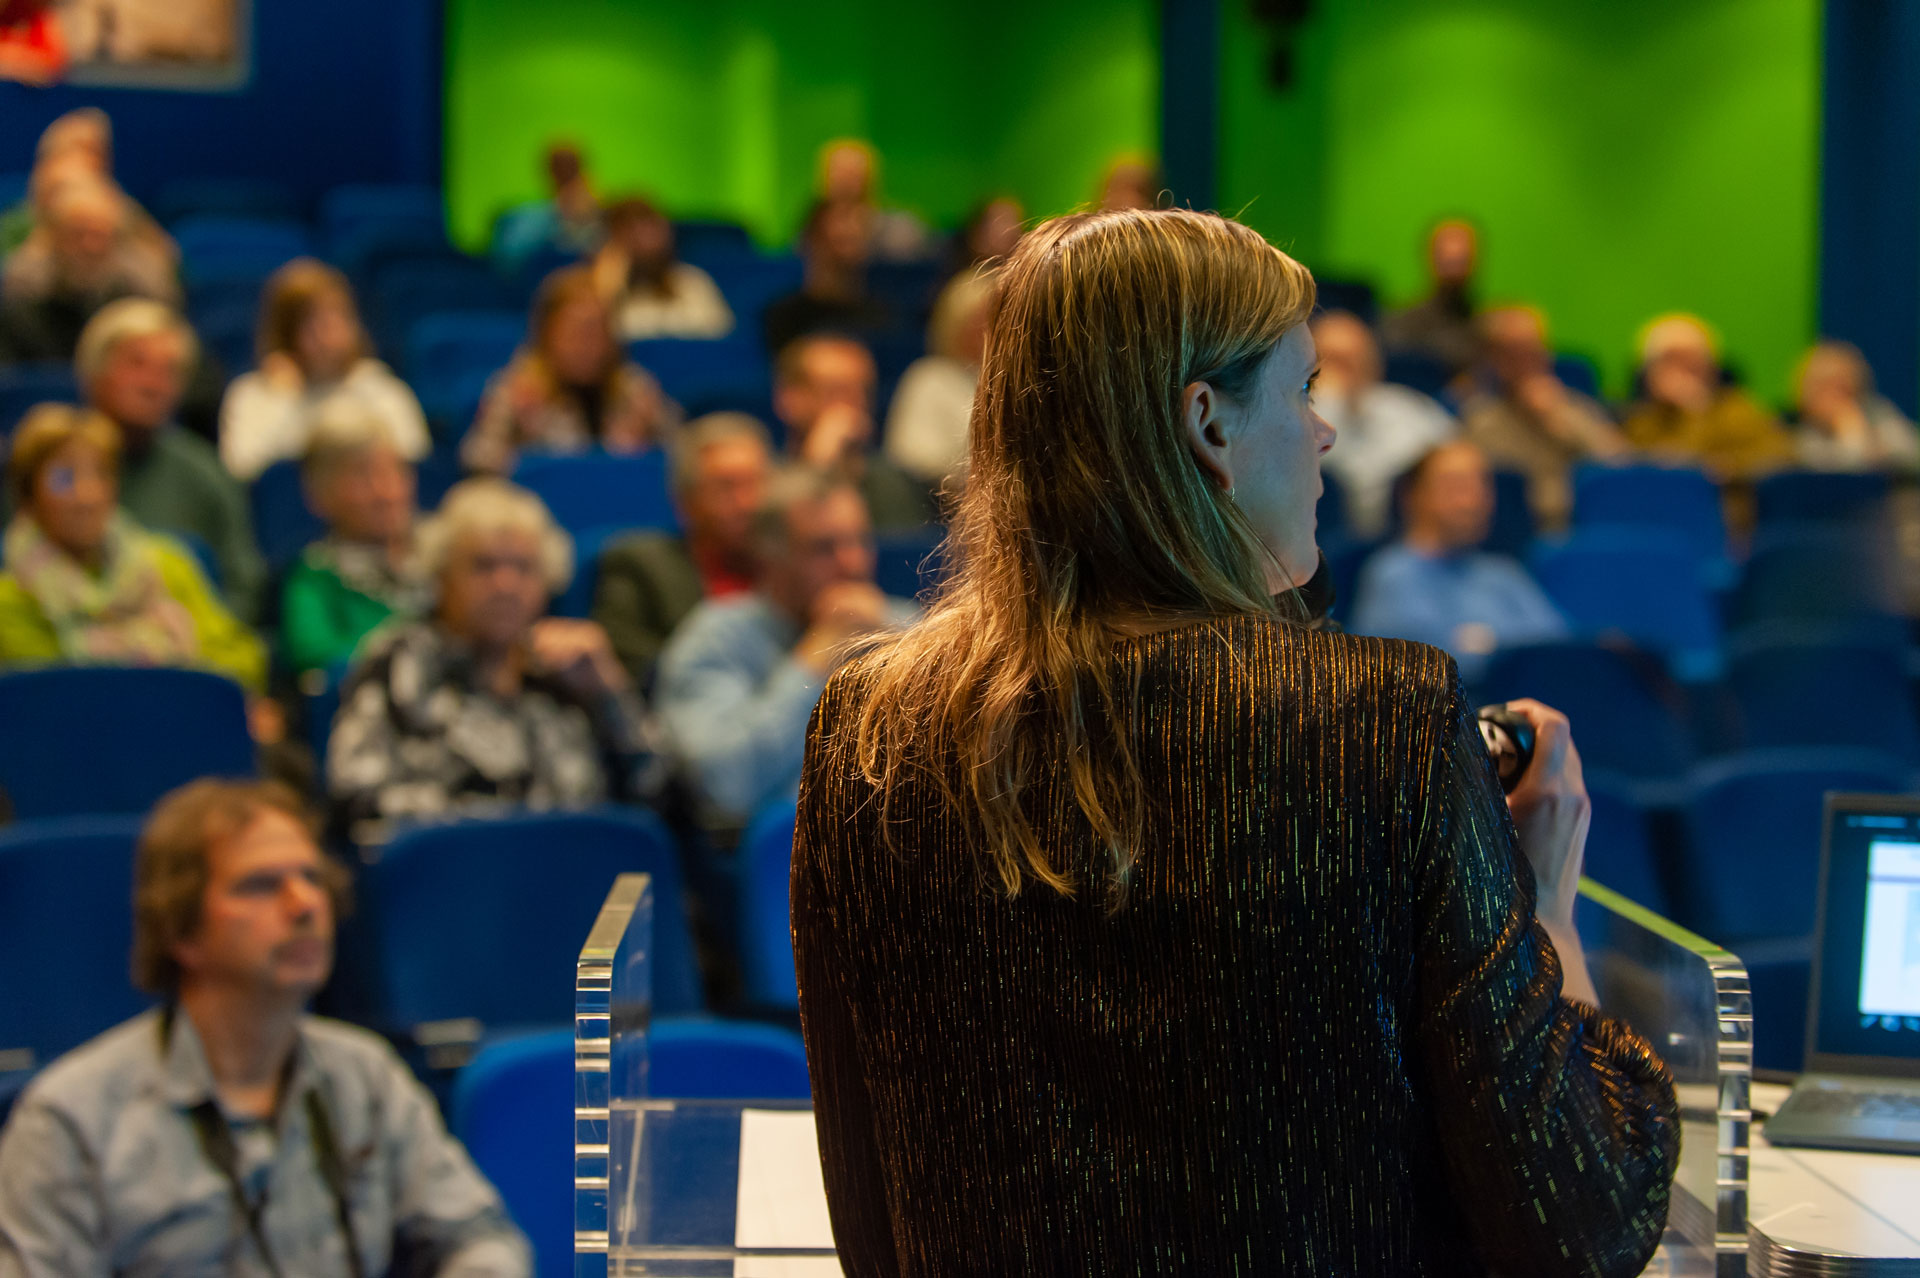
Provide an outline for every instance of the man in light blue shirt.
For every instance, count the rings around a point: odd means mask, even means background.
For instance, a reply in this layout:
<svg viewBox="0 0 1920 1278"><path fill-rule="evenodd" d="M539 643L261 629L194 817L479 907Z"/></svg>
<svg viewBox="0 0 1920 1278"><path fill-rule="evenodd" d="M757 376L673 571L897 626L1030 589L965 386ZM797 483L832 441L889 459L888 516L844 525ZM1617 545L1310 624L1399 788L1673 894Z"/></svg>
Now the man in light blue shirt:
<svg viewBox="0 0 1920 1278"><path fill-rule="evenodd" d="M1519 563L1507 556L1476 550L1487 534L1493 514L1493 491L1485 455L1471 442L1454 441L1430 450L1403 480L1405 532L1401 540L1379 551L1368 562L1359 581L1352 628L1356 633L1416 640L1444 648L1456 658L1463 681L1471 683L1483 673L1488 656L1497 647L1562 639L1569 632L1565 618Z"/></svg>
<svg viewBox="0 0 1920 1278"><path fill-rule="evenodd" d="M703 602L680 624L661 656L656 684L656 706L680 769L698 800L702 822L717 832L738 831L767 803L793 789L800 775L807 725L827 678L865 639L910 622L916 611L911 602L886 596L874 584L875 556L868 513L858 491L846 477L798 467L775 478L757 518L756 534L761 562L758 588L751 594Z"/></svg>
<svg viewBox="0 0 1920 1278"><path fill-rule="evenodd" d="M522 1278L531 1271L528 1249L494 1192L442 1125L433 1101L384 1041L365 1031L304 1014L332 966L335 909L345 874L318 849L292 792L274 783L202 780L163 799L143 831L135 866L134 974L164 1005L115 1028L50 1065L23 1093L0 1139L0 1277L219 1274L258 1278L384 1275L403 1254L409 1271L459 1278Z"/></svg>

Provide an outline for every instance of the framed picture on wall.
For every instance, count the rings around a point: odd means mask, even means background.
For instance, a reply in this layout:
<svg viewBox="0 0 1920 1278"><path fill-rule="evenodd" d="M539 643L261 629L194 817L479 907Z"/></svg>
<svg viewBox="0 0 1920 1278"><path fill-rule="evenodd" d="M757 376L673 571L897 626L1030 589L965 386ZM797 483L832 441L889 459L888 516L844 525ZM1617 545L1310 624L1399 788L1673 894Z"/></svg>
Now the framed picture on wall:
<svg viewBox="0 0 1920 1278"><path fill-rule="evenodd" d="M244 87L251 73L251 0L54 0L54 10L64 35L69 61L64 80L73 84L219 91Z"/></svg>

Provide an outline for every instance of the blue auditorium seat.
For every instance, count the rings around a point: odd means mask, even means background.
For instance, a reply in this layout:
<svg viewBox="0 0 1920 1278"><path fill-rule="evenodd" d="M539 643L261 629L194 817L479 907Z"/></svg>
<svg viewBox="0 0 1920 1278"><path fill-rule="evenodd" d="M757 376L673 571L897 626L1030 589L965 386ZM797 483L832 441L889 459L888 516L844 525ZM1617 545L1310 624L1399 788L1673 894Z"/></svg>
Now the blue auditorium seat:
<svg viewBox="0 0 1920 1278"><path fill-rule="evenodd" d="M143 816L67 816L25 821L0 830L0 973L4 973L5 995L0 998L0 1088L11 1075L25 1074L145 1008L151 1000L132 986L130 977L132 874L134 854Z"/></svg>
<svg viewBox="0 0 1920 1278"><path fill-rule="evenodd" d="M708 261L702 264L715 281L737 318L736 335L757 343L761 339L761 315L771 301L798 290L803 280L804 268L796 254L778 254Z"/></svg>
<svg viewBox="0 0 1920 1278"><path fill-rule="evenodd" d="M518 303L511 287L481 261L453 254L433 256L406 256L384 261L373 268L364 299L369 329L383 354L393 363L402 363L405 344L414 325L420 318L440 312L513 310Z"/></svg>
<svg viewBox="0 0 1920 1278"><path fill-rule="evenodd" d="M229 217L297 221L302 217L301 205L289 186L266 179L229 177L176 179L163 185L150 206L153 216L166 226L197 216Z"/></svg>
<svg viewBox="0 0 1920 1278"><path fill-rule="evenodd" d="M451 1129L506 1202L509 1212L534 1245L537 1273L562 1275L573 1272L573 1185L574 1035L569 1029L508 1037L485 1046L461 1072L453 1092ZM790 1031L753 1023L668 1018L654 1021L649 1042L651 1094L659 1096L753 1100L810 1098L803 1043Z"/></svg>
<svg viewBox="0 0 1920 1278"><path fill-rule="evenodd" d="M228 377L238 376L254 368L257 354L258 301L235 299L205 306L192 316L191 320L204 350L211 353Z"/></svg>
<svg viewBox="0 0 1920 1278"><path fill-rule="evenodd" d="M72 366L66 363L44 362L0 366L0 439L4 439L32 407L44 402L73 404L78 401L78 388Z"/></svg>
<svg viewBox="0 0 1920 1278"><path fill-rule="evenodd" d="M1667 529L1679 535L1702 564L1723 562L1727 554L1727 536L1719 490L1712 480L1698 470L1647 465L1612 466L1591 464L1578 467L1574 476L1573 527L1579 531L1611 526L1635 529Z"/></svg>
<svg viewBox="0 0 1920 1278"><path fill-rule="evenodd" d="M570 972L609 888L619 873L644 872L653 876L654 1010L661 1014L699 1012L704 1000L684 905L679 849L652 814L617 807L582 812L538 813L419 826L395 834L361 875L367 933L381 985L380 1016L394 1029L459 1018L473 1018L489 1031L571 1023Z"/></svg>
<svg viewBox="0 0 1920 1278"><path fill-rule="evenodd" d="M796 816L796 799L791 795L767 808L756 818L741 841L738 855L745 857L741 895L740 947L746 999L757 1006L793 1008L797 1006L797 982L791 936L789 885Z"/></svg>
<svg viewBox="0 0 1920 1278"><path fill-rule="evenodd" d="M1336 475L1323 468L1321 472L1323 491L1316 504L1316 537L1321 545L1344 542L1350 539L1347 500L1343 485Z"/></svg>
<svg viewBox="0 0 1920 1278"><path fill-rule="evenodd" d="M1571 390L1596 400L1600 399L1600 388L1598 372L1592 360L1582 354L1562 352L1554 357L1553 370L1556 377Z"/></svg>
<svg viewBox="0 0 1920 1278"><path fill-rule="evenodd" d="M738 223L716 219L677 220L673 223L676 255L682 260L705 268L708 262L717 259L727 260L751 255L756 251L748 231Z"/></svg>
<svg viewBox="0 0 1920 1278"><path fill-rule="evenodd" d="M947 530L936 524L922 529L882 534L875 538L876 562L876 583L885 593L907 599L915 599L936 586L943 575L944 561L939 553Z"/></svg>
<svg viewBox="0 0 1920 1278"><path fill-rule="evenodd" d="M1410 350L1389 351L1385 356L1383 378L1386 382L1407 387L1437 399L1444 394L1453 376L1452 371L1441 361L1423 352Z"/></svg>
<svg viewBox="0 0 1920 1278"><path fill-rule="evenodd" d="M1787 523L1838 522L1871 522L1885 518L1892 484L1888 475L1875 473L1850 473L1787 471L1764 477L1755 486L1756 517L1761 528Z"/></svg>
<svg viewBox="0 0 1920 1278"><path fill-rule="evenodd" d="M1532 508L1528 498L1528 479L1523 473L1507 470L1494 470L1491 476L1495 498L1494 511L1482 549L1524 560L1534 540L1536 529Z"/></svg>
<svg viewBox="0 0 1920 1278"><path fill-rule="evenodd" d="M277 574L291 566L309 544L325 536L326 524L308 506L303 486L300 459L283 459L270 464L251 484L249 490L253 524L256 541L271 570Z"/></svg>
<svg viewBox="0 0 1920 1278"><path fill-rule="evenodd" d="M351 227L329 244L329 258L359 290L369 290L382 269L397 261L459 257L458 252L449 244L443 228L436 223L404 221L400 222L371 222Z"/></svg>
<svg viewBox="0 0 1920 1278"><path fill-rule="evenodd" d="M1663 917L1670 913L1670 904L1649 833L1647 815L1628 792L1592 775L1587 780L1592 815L1585 851L1584 874Z"/></svg>
<svg viewBox="0 0 1920 1278"><path fill-rule="evenodd" d="M573 531L574 557L573 575L566 589L552 601L549 612L554 616L576 618L590 617L596 595L601 555L609 542L628 534L644 530L626 525L588 527Z"/></svg>
<svg viewBox="0 0 1920 1278"><path fill-rule="evenodd" d="M335 245L360 228L369 225L420 224L443 228L445 220L443 195L437 187L413 184L347 184L332 188L321 199L318 211L318 222L327 243Z"/></svg>
<svg viewBox="0 0 1920 1278"><path fill-rule="evenodd" d="M183 272L190 282L202 271L224 274L250 268L266 275L293 258L311 255L314 248L303 224L288 220L210 216L195 216L181 220L171 231L181 251Z"/></svg>
<svg viewBox="0 0 1920 1278"><path fill-rule="evenodd" d="M1764 637L1738 637L1729 644L1727 676L1739 709L1744 743L1751 747L1835 745L1879 750L1920 764L1920 724L1916 720L1903 651L1885 644L1849 638L1843 627L1837 638L1827 636L1824 626L1786 627Z"/></svg>
<svg viewBox="0 0 1920 1278"><path fill-rule="evenodd" d="M403 366L409 381L416 386L445 381L477 369L490 373L504 367L527 338L527 317L519 310L497 309L493 310L463 310L426 314L414 322L408 333Z"/></svg>
<svg viewBox="0 0 1920 1278"><path fill-rule="evenodd" d="M1590 637L1619 634L1665 655L1678 676L1689 681L1716 675L1721 631L1717 609L1702 580L1696 551L1678 534L1668 530L1637 530L1619 527L1586 527L1561 543L1539 547L1530 564L1542 587L1566 615L1577 634Z"/></svg>
<svg viewBox="0 0 1920 1278"><path fill-rule="evenodd" d="M1502 702L1522 697L1535 698L1568 715L1584 767L1591 773L1608 773L1642 782L1671 781L1694 764L1696 751L1684 720L1685 707L1654 654L1626 652L1588 642L1571 641L1512 647L1494 652L1474 692L1484 702Z"/></svg>
<svg viewBox="0 0 1920 1278"><path fill-rule="evenodd" d="M1894 545L1885 530L1871 525L1796 525L1765 529L1756 535L1753 548L1733 593L1730 610L1735 628L1786 621L1844 623L1903 632L1895 586Z"/></svg>
<svg viewBox="0 0 1920 1278"><path fill-rule="evenodd" d="M630 343L629 356L658 379L666 393L681 404L690 417L717 411L748 412L766 422L771 416L772 381L770 363L757 338L738 333L725 339L690 339L658 338Z"/></svg>
<svg viewBox="0 0 1920 1278"><path fill-rule="evenodd" d="M678 520L669 496L666 452L657 448L637 455L523 453L511 478L540 497L562 526L573 532L602 527L678 529Z"/></svg>
<svg viewBox="0 0 1920 1278"><path fill-rule="evenodd" d="M1321 311L1348 311L1370 326L1374 325L1378 318L1377 296L1374 287L1369 283L1361 281L1330 279L1316 279L1317 309Z"/></svg>
<svg viewBox="0 0 1920 1278"><path fill-rule="evenodd" d="M145 813L161 795L199 776L254 776L256 765L241 686L222 676L190 669L102 667L11 670L0 674L0 781L17 820L88 813Z"/></svg>
<svg viewBox="0 0 1920 1278"><path fill-rule="evenodd" d="M1828 791L1901 793L1909 789L1915 776L1907 762L1878 752L1830 748L1752 750L1703 763L1688 777L1691 793L1684 810L1685 852L1678 867L1675 921L1738 953L1741 943L1757 939L1804 937L1813 931L1820 850L1823 795Z"/></svg>
<svg viewBox="0 0 1920 1278"><path fill-rule="evenodd" d="M867 292L886 309L894 330L924 338L924 331L938 293L946 277L944 263L925 261L874 262L867 270Z"/></svg>

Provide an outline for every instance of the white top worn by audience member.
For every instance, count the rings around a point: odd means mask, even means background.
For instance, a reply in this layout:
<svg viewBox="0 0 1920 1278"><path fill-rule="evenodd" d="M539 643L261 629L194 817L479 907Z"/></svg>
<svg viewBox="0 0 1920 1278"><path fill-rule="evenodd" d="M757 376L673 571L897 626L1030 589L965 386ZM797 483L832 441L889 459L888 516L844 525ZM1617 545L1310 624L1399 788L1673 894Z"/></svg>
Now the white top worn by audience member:
<svg viewBox="0 0 1920 1278"><path fill-rule="evenodd" d="M978 367L943 355L928 355L908 366L895 392L885 426L883 450L889 460L924 483L937 484L965 465L970 413L978 377Z"/></svg>
<svg viewBox="0 0 1920 1278"><path fill-rule="evenodd" d="M632 287L619 294L613 301L616 328L623 341L665 337L690 338L717 338L727 336L734 329L735 317L712 277L699 267L681 261L669 268L668 288L665 292Z"/></svg>
<svg viewBox="0 0 1920 1278"><path fill-rule="evenodd" d="M1322 468L1336 476L1346 499L1346 521L1355 535L1368 539L1385 533L1389 521L1394 480L1433 447L1454 437L1458 428L1453 418L1433 399L1412 389L1380 382L1348 398L1315 397L1315 409L1336 429L1336 446L1321 459Z"/></svg>
<svg viewBox="0 0 1920 1278"><path fill-rule="evenodd" d="M418 461L430 451L431 441L424 414L411 389L378 360L366 357L355 362L340 381L322 385L272 377L265 371L252 371L237 378L229 387L220 411L219 455L229 472L242 481L251 481L276 461L304 456L320 412L338 399L352 400L386 424L397 447L408 460Z"/></svg>

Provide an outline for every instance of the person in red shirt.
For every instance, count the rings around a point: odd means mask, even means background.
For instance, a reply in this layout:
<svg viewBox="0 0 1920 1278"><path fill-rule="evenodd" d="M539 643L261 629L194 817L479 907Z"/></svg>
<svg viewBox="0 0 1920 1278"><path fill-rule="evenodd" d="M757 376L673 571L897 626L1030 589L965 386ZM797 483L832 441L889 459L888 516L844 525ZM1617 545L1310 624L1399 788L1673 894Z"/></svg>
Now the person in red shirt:
<svg viewBox="0 0 1920 1278"><path fill-rule="evenodd" d="M62 77L70 61L64 34L48 0L0 0L0 79L11 79L38 86L52 84Z"/></svg>

